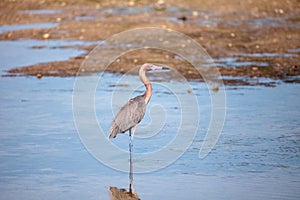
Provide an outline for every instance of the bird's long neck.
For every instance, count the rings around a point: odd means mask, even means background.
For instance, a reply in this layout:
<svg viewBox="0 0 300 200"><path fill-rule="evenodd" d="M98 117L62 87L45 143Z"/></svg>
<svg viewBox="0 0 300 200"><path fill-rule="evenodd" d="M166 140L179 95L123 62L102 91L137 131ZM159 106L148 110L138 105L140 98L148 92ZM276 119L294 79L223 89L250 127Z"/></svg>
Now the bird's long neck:
<svg viewBox="0 0 300 200"><path fill-rule="evenodd" d="M151 97L152 93L152 86L149 80L146 75L146 71L143 68L143 66L139 71L139 75L141 80L144 84L146 88L146 90L144 94L145 96L145 103L147 104L149 101Z"/></svg>
<svg viewBox="0 0 300 200"><path fill-rule="evenodd" d="M149 84L145 84L146 89L145 94L145 99L146 105L148 103L151 97L152 93L152 87L151 83L147 83Z"/></svg>

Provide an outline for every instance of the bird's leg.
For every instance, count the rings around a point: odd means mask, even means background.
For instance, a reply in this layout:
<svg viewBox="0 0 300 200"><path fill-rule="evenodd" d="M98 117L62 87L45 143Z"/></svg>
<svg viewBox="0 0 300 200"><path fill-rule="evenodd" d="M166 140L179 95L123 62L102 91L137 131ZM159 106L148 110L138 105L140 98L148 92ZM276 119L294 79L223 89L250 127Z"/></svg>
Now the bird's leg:
<svg viewBox="0 0 300 200"><path fill-rule="evenodd" d="M133 142L132 141L134 132L133 131L131 127L129 130L129 147L130 157L132 152Z"/></svg>
<svg viewBox="0 0 300 200"><path fill-rule="evenodd" d="M129 129L129 145L130 161L130 169L129 176L130 182L129 189L129 193L132 194L133 180L133 170L132 155L132 146L133 148L132 139L132 129Z"/></svg>
<svg viewBox="0 0 300 200"><path fill-rule="evenodd" d="M130 134L132 139L133 139L135 132L137 128L137 125L133 126L131 129L131 133Z"/></svg>

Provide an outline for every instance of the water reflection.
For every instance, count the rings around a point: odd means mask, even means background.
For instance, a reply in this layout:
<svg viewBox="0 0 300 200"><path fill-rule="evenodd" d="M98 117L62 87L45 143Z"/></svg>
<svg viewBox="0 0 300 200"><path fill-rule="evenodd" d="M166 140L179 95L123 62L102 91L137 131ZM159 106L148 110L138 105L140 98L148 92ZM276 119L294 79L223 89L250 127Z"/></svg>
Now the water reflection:
<svg viewBox="0 0 300 200"><path fill-rule="evenodd" d="M130 163L129 161L130 165L129 178L130 182L129 187L129 192L132 193L133 185L133 169L132 154L132 146L133 148L132 138L133 137L129 136L129 147L130 159Z"/></svg>
<svg viewBox="0 0 300 200"><path fill-rule="evenodd" d="M129 169L130 167L129 174L129 188L127 192L127 190L123 188L119 188L111 186L110 185L109 191L110 189L110 194L111 200L136 200L140 199L137 194L133 186L133 170L132 153L132 149L133 145L131 137L128 138L130 138L129 141Z"/></svg>
<svg viewBox="0 0 300 200"><path fill-rule="evenodd" d="M111 200L138 200L140 199L135 191L131 192L132 191L127 191L126 189L122 188L120 189L116 187L110 187L109 190L110 190L110 194Z"/></svg>

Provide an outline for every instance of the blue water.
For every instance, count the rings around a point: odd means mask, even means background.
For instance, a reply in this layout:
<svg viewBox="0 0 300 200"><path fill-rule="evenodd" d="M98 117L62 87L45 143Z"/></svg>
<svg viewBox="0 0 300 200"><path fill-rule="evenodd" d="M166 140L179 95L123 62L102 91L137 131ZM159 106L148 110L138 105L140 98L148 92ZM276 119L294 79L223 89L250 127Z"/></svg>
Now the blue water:
<svg viewBox="0 0 300 200"><path fill-rule="evenodd" d="M6 41L0 41L0 46L1 52L0 57L1 61L0 66L1 72L4 72L1 70L7 70L12 68L26 66L35 64L39 63L43 63L55 61L62 61L67 60L71 57L79 56L87 52L76 48L81 45L87 45L96 44L88 41L58 40L42 40L22 39L24 40Z"/></svg>
<svg viewBox="0 0 300 200"><path fill-rule="evenodd" d="M23 24L9 25L5 25L0 27L0 34L2 34L11 31L23 30L30 29L41 29L57 27L60 24L56 23L38 23L34 24Z"/></svg>
<svg viewBox="0 0 300 200"><path fill-rule="evenodd" d="M224 128L221 136L214 150L203 160L198 159L198 153L209 119L209 110L207 106L209 102L208 91L203 83L191 82L193 90L199 101L203 122L192 145L180 159L168 167L149 174L134 174L134 181L135 189L141 199L192 199L196 197L208 199L300 199L300 173L300 130L299 126L300 108L296 101L299 96L300 85L290 84L280 84L274 88L256 86L252 87L239 86L226 88L227 102L227 114ZM128 188L128 174L110 169L93 158L84 147L80 140L74 125L72 109L72 95L74 78L43 78L39 80L33 77L0 77L1 102L0 113L0 135L1 139L0 154L0 191L0 199L109 199L108 186L115 186L119 188ZM154 92L150 107L162 101L173 99L172 94L162 93L158 84L154 84ZM105 130L108 126L113 116L110 108L106 108L107 113L97 113L99 119L104 114ZM118 76L107 74L107 84L118 81ZM101 104L106 105L105 99L98 95L97 110L101 110ZM108 96L115 88L104 90L97 88L99 92L108 91L102 96ZM115 142L127 141L127 136L121 135ZM141 151L148 146L143 147L135 140L136 149ZM164 107L171 112L177 112L173 105ZM145 126L148 120L146 115L141 127ZM129 79L139 81L138 77L130 76Z"/></svg>
<svg viewBox="0 0 300 200"><path fill-rule="evenodd" d="M21 13L35 15L35 14L40 15L42 14L49 15L60 13L62 12L59 10L42 9L37 9L39 10L27 10L21 11Z"/></svg>

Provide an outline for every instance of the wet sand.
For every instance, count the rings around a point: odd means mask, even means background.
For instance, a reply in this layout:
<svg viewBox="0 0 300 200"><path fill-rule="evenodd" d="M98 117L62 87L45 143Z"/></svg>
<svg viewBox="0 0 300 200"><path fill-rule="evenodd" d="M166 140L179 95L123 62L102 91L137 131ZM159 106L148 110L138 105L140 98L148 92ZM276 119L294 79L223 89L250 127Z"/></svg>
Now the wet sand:
<svg viewBox="0 0 300 200"><path fill-rule="evenodd" d="M50 40L60 39L64 40L101 41L107 39L113 35L129 29L145 27L155 27L166 28L181 32L191 37L204 47L216 63L221 74L226 77L263 77L282 80L288 82L299 82L300 69L299 71L300 6L298 0L272 1L246 0L242 2L236 0L190 1L185 2L177 0L153 3L152 1L106 1L99 3L95 1L43 1L35 0L17 1L5 0L0 3L0 22L2 26L7 26L7 31L0 32L0 40L16 40L23 39ZM86 51L86 53L68 60L34 64L29 66L17 67L8 71L7 76L23 75L44 76L75 76L86 55L95 47L97 43L78 46L76 48ZM117 62L111 64L107 70L111 72L124 73L134 66L142 64L150 53L159 63L175 65L180 61L167 53L162 54L149 51L147 52L126 54L120 57ZM182 63L180 72L188 79L200 79L198 72L186 63ZM227 78L224 83L231 84L251 84L245 80L232 78ZM14 29L11 25L29 25L31 24L44 24L44 27ZM43 49L43 46L35 46L36 49ZM74 48L66 46L58 48Z"/></svg>

